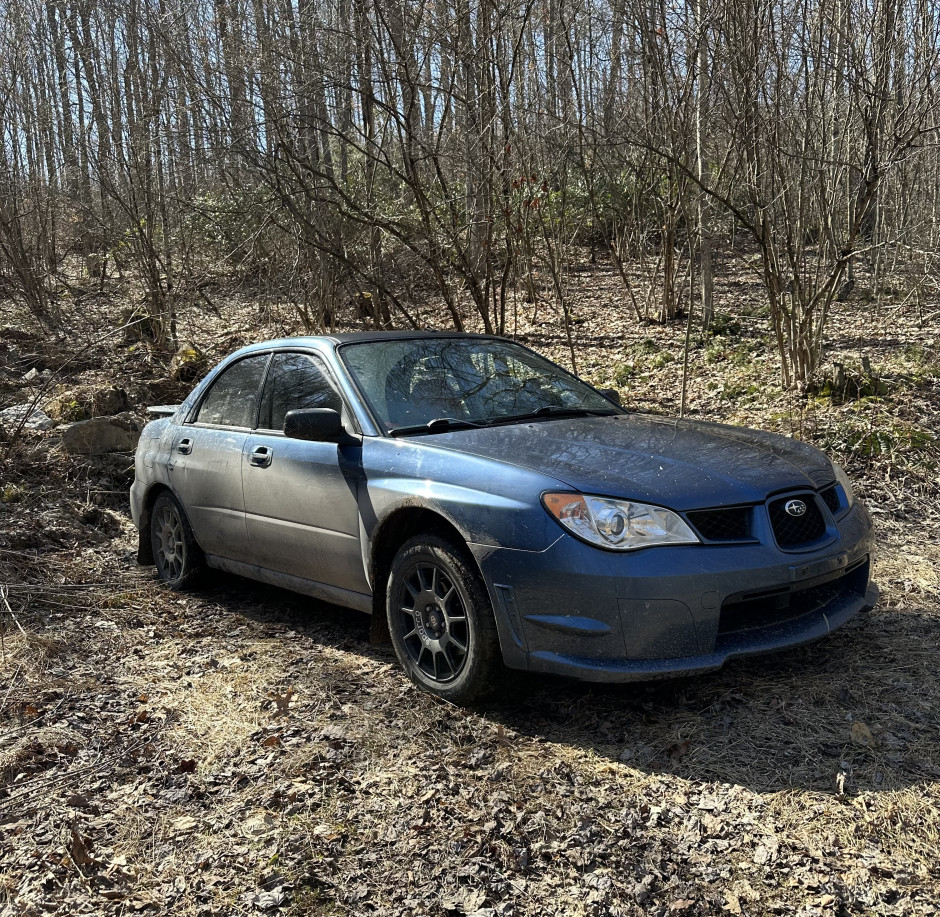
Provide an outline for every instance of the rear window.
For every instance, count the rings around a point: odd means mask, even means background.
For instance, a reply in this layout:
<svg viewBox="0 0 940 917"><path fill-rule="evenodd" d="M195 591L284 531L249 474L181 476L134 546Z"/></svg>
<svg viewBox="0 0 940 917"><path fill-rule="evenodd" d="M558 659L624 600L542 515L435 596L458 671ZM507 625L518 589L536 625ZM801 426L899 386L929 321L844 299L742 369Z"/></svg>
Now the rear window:
<svg viewBox="0 0 940 917"><path fill-rule="evenodd" d="M282 430L287 412L295 409L314 408L329 408L342 412L342 400L330 383L322 367L314 357L300 353L279 353L274 355L263 390L258 427L270 430Z"/></svg>

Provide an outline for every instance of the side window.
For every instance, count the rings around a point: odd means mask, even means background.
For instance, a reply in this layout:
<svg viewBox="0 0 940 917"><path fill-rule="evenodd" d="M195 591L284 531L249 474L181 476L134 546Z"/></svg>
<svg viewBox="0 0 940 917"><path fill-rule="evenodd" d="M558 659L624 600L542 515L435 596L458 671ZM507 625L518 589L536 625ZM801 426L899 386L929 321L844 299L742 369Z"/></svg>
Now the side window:
<svg viewBox="0 0 940 917"><path fill-rule="evenodd" d="M309 355L298 353L281 353L275 355L262 392L261 411L258 426L263 429L282 430L286 413L291 410L306 408L331 408L342 413L342 400L332 386L319 362Z"/></svg>
<svg viewBox="0 0 940 917"><path fill-rule="evenodd" d="M198 423L250 428L254 426L257 397L269 355L265 354L243 359L226 369L215 381L200 406L196 419Z"/></svg>

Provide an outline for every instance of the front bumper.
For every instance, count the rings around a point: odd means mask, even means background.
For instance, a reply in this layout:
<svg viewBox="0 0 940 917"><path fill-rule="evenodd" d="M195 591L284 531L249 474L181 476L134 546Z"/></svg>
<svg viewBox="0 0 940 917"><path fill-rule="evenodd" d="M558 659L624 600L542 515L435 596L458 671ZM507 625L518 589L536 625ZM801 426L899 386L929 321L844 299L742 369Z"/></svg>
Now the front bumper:
<svg viewBox="0 0 940 917"><path fill-rule="evenodd" d="M632 681L719 669L730 658L770 652L818 640L878 600L877 588L868 582L873 526L865 508L859 503L837 522L838 538L815 551L785 552L770 544L698 545L651 548L625 555L597 549L565 534L546 550L537 553L471 544L493 601L505 663L510 667L559 674L592 681Z"/></svg>

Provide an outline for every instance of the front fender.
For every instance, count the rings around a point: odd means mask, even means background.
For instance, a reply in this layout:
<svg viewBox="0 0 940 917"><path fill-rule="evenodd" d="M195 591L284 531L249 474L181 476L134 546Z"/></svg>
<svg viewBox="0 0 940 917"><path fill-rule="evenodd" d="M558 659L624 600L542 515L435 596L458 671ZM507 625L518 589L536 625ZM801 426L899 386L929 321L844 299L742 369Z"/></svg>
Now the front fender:
<svg viewBox="0 0 940 917"><path fill-rule="evenodd" d="M364 492L360 501L366 531L371 534L384 518L405 507L423 508L439 514L453 525L468 543L537 551L544 550L559 537L558 525L541 506L540 494L547 490L568 488L556 479L506 463L467 455L403 439L365 438L363 447Z"/></svg>

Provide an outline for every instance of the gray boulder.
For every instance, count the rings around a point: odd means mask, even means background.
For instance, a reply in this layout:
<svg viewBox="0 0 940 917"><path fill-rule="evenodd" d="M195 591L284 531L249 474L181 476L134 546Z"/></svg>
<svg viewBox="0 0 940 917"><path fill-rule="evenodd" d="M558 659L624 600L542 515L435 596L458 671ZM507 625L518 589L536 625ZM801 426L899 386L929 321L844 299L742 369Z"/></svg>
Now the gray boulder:
<svg viewBox="0 0 940 917"><path fill-rule="evenodd" d="M112 417L98 417L71 424L64 430L61 442L63 448L67 453L93 455L114 452L132 452L136 450L142 426L139 420L131 414L122 414Z"/></svg>
<svg viewBox="0 0 940 917"><path fill-rule="evenodd" d="M45 412L58 422L63 423L82 421L93 417L117 415L128 410L130 405L127 393L124 389L116 387L99 387L87 385L69 389L62 388L56 396L44 405Z"/></svg>
<svg viewBox="0 0 940 917"><path fill-rule="evenodd" d="M55 426L55 422L43 411L28 404L21 404L12 406L0 411L0 426L9 431L15 430L21 427L25 429L36 430L48 430Z"/></svg>

